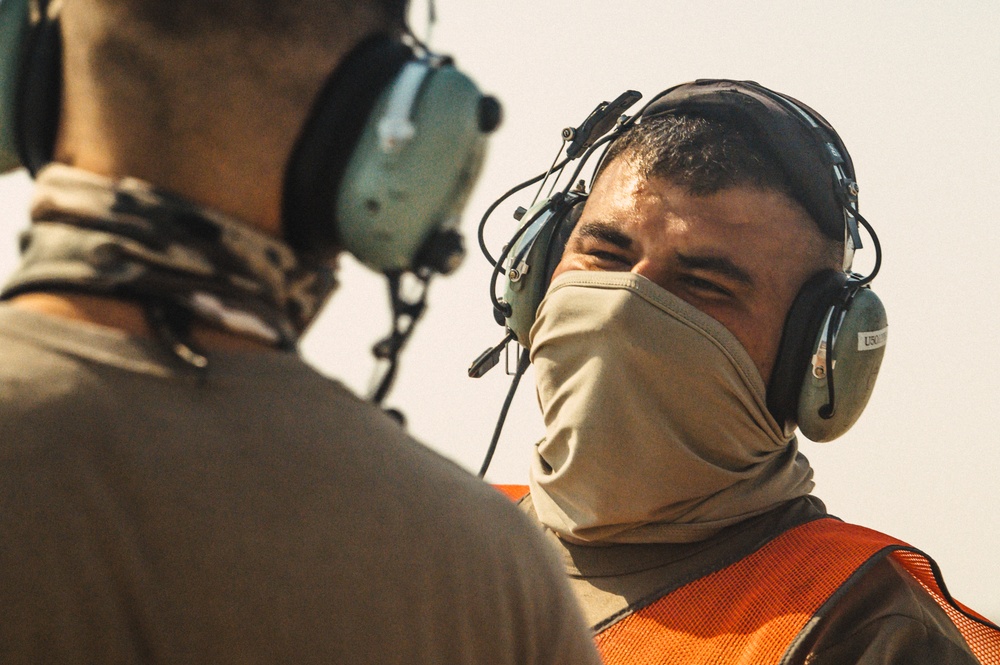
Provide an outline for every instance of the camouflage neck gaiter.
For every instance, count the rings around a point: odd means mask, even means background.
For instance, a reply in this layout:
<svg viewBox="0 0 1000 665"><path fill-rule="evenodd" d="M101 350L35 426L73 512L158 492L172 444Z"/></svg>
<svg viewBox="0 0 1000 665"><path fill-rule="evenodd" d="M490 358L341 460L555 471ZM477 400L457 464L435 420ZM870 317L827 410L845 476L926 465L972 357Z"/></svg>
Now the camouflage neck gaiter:
<svg viewBox="0 0 1000 665"><path fill-rule="evenodd" d="M0 294L3 299L32 291L72 291L131 299L141 303L160 302L182 310L195 321L283 348L292 348L336 285L332 266L305 266L286 244L225 215L198 206L136 179L115 180L55 163L39 173L32 211L32 226L21 237L22 264Z"/></svg>

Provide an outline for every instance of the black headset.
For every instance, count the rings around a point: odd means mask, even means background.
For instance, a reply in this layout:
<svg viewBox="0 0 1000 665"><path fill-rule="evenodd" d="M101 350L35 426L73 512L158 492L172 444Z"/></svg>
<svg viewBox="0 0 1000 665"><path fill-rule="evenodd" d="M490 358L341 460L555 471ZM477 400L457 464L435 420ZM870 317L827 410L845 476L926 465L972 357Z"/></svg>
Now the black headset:
<svg viewBox="0 0 1000 665"><path fill-rule="evenodd" d="M887 330L885 308L869 286L881 266L881 247L871 225L858 213L858 188L850 155L832 126L816 112L796 100L749 81L697 80L662 91L633 116L622 115L640 96L631 90L612 102L602 102L580 127L564 130L565 158L537 177L510 190L487 210L479 229L480 248L494 267L489 291L496 318L508 331L502 343L481 355L469 370L470 376L480 376L499 361L501 349L515 339L524 347L522 358L526 357L529 331L569 237L587 199L587 183L577 179L586 160L599 149L604 149L640 120L666 114L701 116L730 123L758 138L785 172L795 199L805 207L825 235L845 243L844 271L822 270L804 284L789 310L767 392L767 407L788 435L798 427L809 440L829 441L843 434L857 421L871 394L884 352ZM482 231L490 215L505 198L562 170L577 157L581 160L565 187L514 215L522 224L496 260L489 254ZM855 249L862 246L858 224L866 229L876 252L874 269L865 277L848 271ZM504 274L504 297L497 297L497 280ZM496 443L497 431L483 467L484 473Z"/></svg>

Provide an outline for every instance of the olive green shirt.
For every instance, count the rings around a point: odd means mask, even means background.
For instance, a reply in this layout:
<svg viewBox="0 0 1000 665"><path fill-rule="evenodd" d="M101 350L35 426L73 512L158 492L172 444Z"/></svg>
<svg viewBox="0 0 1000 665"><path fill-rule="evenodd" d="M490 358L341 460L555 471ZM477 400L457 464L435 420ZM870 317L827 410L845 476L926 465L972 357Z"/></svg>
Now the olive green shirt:
<svg viewBox="0 0 1000 665"><path fill-rule="evenodd" d="M99 328L0 306L0 607L0 663L412 663L597 664L597 655L552 554L533 525L502 496L409 437L393 420L310 368L294 353L216 353L204 381L182 368L156 343Z"/></svg>

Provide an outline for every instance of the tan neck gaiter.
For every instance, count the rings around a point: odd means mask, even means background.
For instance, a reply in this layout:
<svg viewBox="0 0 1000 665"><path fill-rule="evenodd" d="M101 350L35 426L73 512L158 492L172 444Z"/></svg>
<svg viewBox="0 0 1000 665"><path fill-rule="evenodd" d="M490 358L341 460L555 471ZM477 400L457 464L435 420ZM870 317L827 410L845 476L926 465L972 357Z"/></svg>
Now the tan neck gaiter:
<svg viewBox="0 0 1000 665"><path fill-rule="evenodd" d="M559 276L548 290L530 334L531 359L535 367L537 390L547 436L536 448L529 483L539 520L564 539L576 543L677 543L702 540L735 523L810 492L813 472L792 437L785 437L765 406L765 383L743 347L720 323L643 277L631 273L571 272Z"/></svg>

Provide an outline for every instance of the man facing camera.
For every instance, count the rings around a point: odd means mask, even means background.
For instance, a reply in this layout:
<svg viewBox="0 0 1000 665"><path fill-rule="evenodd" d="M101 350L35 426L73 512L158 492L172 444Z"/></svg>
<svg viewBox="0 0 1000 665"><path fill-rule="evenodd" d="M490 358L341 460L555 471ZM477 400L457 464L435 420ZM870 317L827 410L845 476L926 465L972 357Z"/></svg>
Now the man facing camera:
<svg viewBox="0 0 1000 665"><path fill-rule="evenodd" d="M31 227L22 238L22 262L3 290L0 311L0 624L0 663L537 663L598 663L596 653L555 562L531 524L492 490L406 435L395 421L303 363L296 344L334 288L334 260L344 250L391 276L447 270L457 258L454 226L476 172L498 108L447 60L414 50L403 39L405 0L2 0L0 11L0 162L5 169L20 161L36 178ZM532 544L515 558L508 544L522 537Z"/></svg>
<svg viewBox="0 0 1000 665"><path fill-rule="evenodd" d="M703 80L669 89L616 132L590 193L566 191L564 223L572 228L530 329L513 330L530 349L546 431L531 464L530 493L520 505L540 522L559 551L606 663L997 663L1000 639L996 626L952 601L930 559L902 542L832 517L813 491L812 469L796 446L795 427L814 440L833 440L855 423L871 393L886 339L885 311L869 286L880 261L877 240L858 209L853 163L835 131L821 116L797 101L751 82ZM849 271L867 228L876 252L876 268L866 276ZM560 256L557 229L551 254Z"/></svg>

